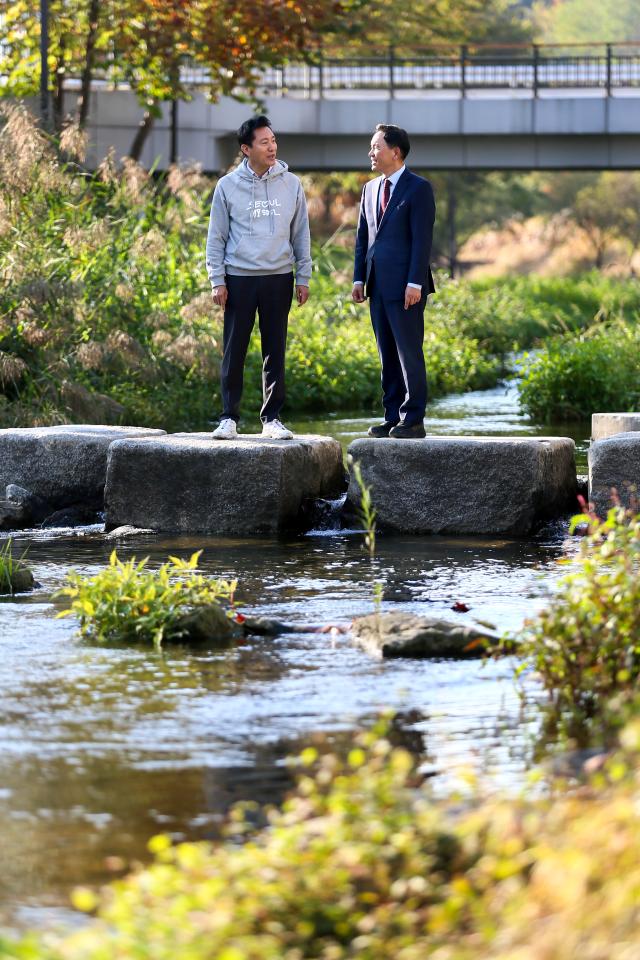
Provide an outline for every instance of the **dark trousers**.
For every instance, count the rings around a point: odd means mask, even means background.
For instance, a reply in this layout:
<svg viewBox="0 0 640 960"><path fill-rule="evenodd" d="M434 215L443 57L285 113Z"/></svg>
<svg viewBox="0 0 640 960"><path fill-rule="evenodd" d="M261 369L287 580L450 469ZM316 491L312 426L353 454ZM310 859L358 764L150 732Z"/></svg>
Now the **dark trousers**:
<svg viewBox="0 0 640 960"><path fill-rule="evenodd" d="M256 314L258 313L263 363L262 371L263 403L260 415L263 422L277 419L285 399L285 356L288 320L293 294L293 273L279 275L243 276L226 276L228 296L224 314L223 345L223 357L221 371L221 385L223 405L222 417L239 421L244 365Z"/></svg>
<svg viewBox="0 0 640 960"><path fill-rule="evenodd" d="M402 422L408 426L423 422L427 400L427 382L423 351L425 295L413 306L405 310L403 300L387 299L380 292L374 278L370 278L368 285L371 318L381 363L381 378L385 421L392 423Z"/></svg>

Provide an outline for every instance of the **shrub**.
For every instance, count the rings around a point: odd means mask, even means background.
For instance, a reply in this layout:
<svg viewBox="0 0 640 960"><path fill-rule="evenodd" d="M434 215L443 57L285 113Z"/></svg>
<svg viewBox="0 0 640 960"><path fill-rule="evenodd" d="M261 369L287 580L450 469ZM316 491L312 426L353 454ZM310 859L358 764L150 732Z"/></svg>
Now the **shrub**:
<svg viewBox="0 0 640 960"><path fill-rule="evenodd" d="M92 577L85 577L72 570L67 575L67 584L56 595L71 599L71 606L60 613L61 617L73 615L79 619L81 635L92 641L101 643L114 641L152 642L159 647L164 639L178 640L184 635L185 629L181 622L185 614L195 608L212 605L222 598L232 598L237 583L206 578L196 571L201 551L193 554L189 560L171 557L155 571L147 569L148 557L137 563L134 557L129 562L121 562L113 550L108 568Z"/></svg>
<svg viewBox="0 0 640 960"><path fill-rule="evenodd" d="M579 338L568 335L551 340L531 361L524 374L520 387L520 401L523 408L530 416L539 421L588 419L592 413L635 409L640 401L640 325L622 322L616 324L592 328Z"/></svg>
<svg viewBox="0 0 640 960"><path fill-rule="evenodd" d="M588 522L591 530L581 543L577 570L563 578L549 607L533 620L529 621L515 640L515 650L525 661L518 672L535 671L544 689L545 701L541 704L547 734L573 738L582 744L605 745L623 716L620 698L632 701L640 691L640 516L618 507L611 509L605 522L592 515L574 518L574 523Z"/></svg>

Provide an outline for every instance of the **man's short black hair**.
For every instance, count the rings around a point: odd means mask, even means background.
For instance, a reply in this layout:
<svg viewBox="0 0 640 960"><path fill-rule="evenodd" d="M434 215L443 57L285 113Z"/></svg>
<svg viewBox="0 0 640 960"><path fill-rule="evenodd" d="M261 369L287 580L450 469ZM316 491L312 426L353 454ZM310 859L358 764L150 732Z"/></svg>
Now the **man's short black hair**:
<svg viewBox="0 0 640 960"><path fill-rule="evenodd" d="M272 128L269 118L264 115L260 115L249 119L242 123L237 133L239 145L243 145L252 146L255 133L257 129L265 127Z"/></svg>
<svg viewBox="0 0 640 960"><path fill-rule="evenodd" d="M410 151L410 141L406 130L396 125L391 124L379 123L374 130L383 132L385 142L390 147L398 147L404 161Z"/></svg>

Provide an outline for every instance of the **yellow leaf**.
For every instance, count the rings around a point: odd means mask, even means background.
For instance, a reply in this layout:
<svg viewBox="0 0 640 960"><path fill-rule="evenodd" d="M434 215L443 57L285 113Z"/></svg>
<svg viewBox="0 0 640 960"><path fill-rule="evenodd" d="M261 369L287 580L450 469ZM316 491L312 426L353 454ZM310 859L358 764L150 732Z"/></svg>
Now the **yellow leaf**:
<svg viewBox="0 0 640 960"><path fill-rule="evenodd" d="M154 854L158 854L167 851L171 846L171 839L165 834L160 834L152 836L147 845L150 852Z"/></svg>
<svg viewBox="0 0 640 960"><path fill-rule="evenodd" d="M72 891L71 898L71 902L76 909L85 912L92 912L98 904L98 900L95 894L87 888L83 887L79 887Z"/></svg>

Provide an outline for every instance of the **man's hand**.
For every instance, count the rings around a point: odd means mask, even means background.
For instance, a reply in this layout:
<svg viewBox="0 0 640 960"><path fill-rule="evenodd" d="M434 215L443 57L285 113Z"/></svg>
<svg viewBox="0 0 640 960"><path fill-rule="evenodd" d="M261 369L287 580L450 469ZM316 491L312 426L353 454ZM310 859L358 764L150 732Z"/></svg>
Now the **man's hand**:
<svg viewBox="0 0 640 960"><path fill-rule="evenodd" d="M219 285L213 288L213 299L216 304L224 308L226 304L228 296L228 293L226 285Z"/></svg>
<svg viewBox="0 0 640 960"><path fill-rule="evenodd" d="M422 295L422 290L415 287L407 286L405 290L404 309L406 310L417 303L418 303Z"/></svg>
<svg viewBox="0 0 640 960"><path fill-rule="evenodd" d="M353 284L352 293L352 298L354 302L359 303L363 303L365 300L364 285L360 283Z"/></svg>
<svg viewBox="0 0 640 960"><path fill-rule="evenodd" d="M309 297L309 287L304 285L296 285L296 298L298 305L302 305L306 303Z"/></svg>

